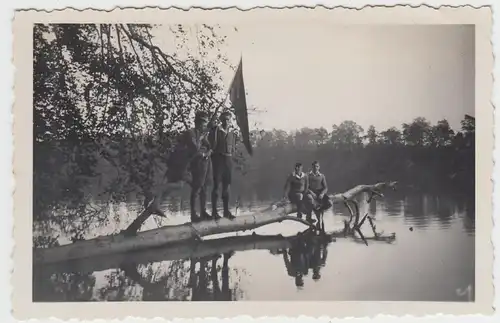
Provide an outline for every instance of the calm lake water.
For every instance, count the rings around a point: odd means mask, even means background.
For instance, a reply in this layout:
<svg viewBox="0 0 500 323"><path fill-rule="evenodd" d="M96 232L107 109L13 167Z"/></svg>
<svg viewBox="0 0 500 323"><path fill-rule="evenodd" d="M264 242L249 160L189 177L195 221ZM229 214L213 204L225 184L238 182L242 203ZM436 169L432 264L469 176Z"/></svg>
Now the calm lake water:
<svg viewBox="0 0 500 323"><path fill-rule="evenodd" d="M279 234L290 237L306 229L304 225L289 221L264 226L251 232L226 234L208 237L217 251L217 239L238 236L221 244L234 245L237 251L231 255L209 256L198 261L187 259L166 259L161 255L176 254L163 248L131 256L138 263L106 268L107 262L92 264L81 273L63 265L55 272L46 268L34 268L33 301L159 301L166 300L209 301L213 300L254 301L316 300L359 301L367 300L386 301L474 301L474 242L475 234L473 201L459 196L438 196L412 193L388 192L384 199L360 205L362 214L369 213L375 216L377 231L396 232L396 240L391 243L369 240L367 245L351 238L339 238L327 244L317 239L306 248L292 247ZM137 215L140 210L139 204L129 203L111 206L108 210L111 220L104 228L94 229L86 238L117 232L127 226ZM324 218L326 232L341 229L347 213L343 206L335 206ZM170 213L168 219L149 218L142 230L169 224L180 224L190 220L187 212ZM239 209L238 215L258 211L259 207L267 207L269 202L261 202ZM366 225L363 230L366 236L372 235L370 227ZM70 242L63 237L59 237L60 244ZM183 254L182 248L177 248L177 254ZM261 237L248 237L253 232Z"/></svg>

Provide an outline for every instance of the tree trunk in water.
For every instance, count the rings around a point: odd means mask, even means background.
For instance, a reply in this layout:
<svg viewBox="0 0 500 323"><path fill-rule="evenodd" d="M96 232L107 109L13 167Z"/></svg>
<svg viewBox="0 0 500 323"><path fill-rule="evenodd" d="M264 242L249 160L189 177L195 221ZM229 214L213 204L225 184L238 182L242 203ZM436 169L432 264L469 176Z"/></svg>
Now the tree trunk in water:
<svg viewBox="0 0 500 323"><path fill-rule="evenodd" d="M217 221L208 221L171 226L165 226L157 229L140 232L135 235L130 235L130 231L114 235L105 236L50 248L34 248L33 253L33 261L35 265L56 263L90 257L94 257L141 250L157 247L172 243L200 240L204 236L231 232L251 230L269 224L288 220L302 223L308 227L312 226L308 222L286 214L294 213L296 208L286 201L280 201L256 215L239 216L232 220L223 218ZM380 190L388 188L395 189L396 182L380 183L373 185L360 185L342 194L331 195L332 200L335 204L341 202L347 203L359 194L368 192L374 195L381 195ZM142 223L151 213L147 209L140 216ZM358 211L356 224L358 223L359 213ZM137 228L136 220L133 224Z"/></svg>

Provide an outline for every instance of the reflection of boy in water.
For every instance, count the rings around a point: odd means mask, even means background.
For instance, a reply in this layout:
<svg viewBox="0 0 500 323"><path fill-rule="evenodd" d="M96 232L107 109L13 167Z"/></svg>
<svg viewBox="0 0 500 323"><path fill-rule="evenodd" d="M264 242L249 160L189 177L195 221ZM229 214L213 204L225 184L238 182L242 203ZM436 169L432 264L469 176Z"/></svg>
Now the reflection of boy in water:
<svg viewBox="0 0 500 323"><path fill-rule="evenodd" d="M311 268L313 272L313 277L312 275L313 280L317 281L321 278L320 269L325 266L326 262L327 254L327 245L319 241L313 241L312 239L308 245L308 256L310 257L309 262L309 268Z"/></svg>
<svg viewBox="0 0 500 323"><path fill-rule="evenodd" d="M312 276L313 280L317 281L321 278L320 269L325 266L327 255L327 243L317 240L320 237L308 237L302 237L295 241L292 246L288 251L283 252L283 257L288 275L295 278L295 285L300 288L303 287L304 283L303 277L308 275L309 269L312 269L313 274Z"/></svg>
<svg viewBox="0 0 500 323"><path fill-rule="evenodd" d="M198 273L195 273L196 261L191 261L190 276L190 285L192 289L192 296L191 301L204 301L208 300L209 296L208 287L208 279L206 269L207 262L208 261L204 260L200 262L200 268Z"/></svg>
<svg viewBox="0 0 500 323"><path fill-rule="evenodd" d="M200 260L200 269L197 274L195 269L197 261L195 260L191 260L190 276L188 287L192 287L192 301L232 301L232 291L229 287L229 270L228 261L233 254L234 253L225 253L223 259L223 263L221 271L222 287L220 287L219 283L217 267L217 261L220 255L204 258L204 260ZM206 269L208 258L212 258L210 274L210 278L213 287L211 292L207 286L209 282L208 273Z"/></svg>
<svg viewBox="0 0 500 323"><path fill-rule="evenodd" d="M214 301L232 301L232 291L229 287L229 269L228 262L229 258L234 254L232 253L225 253L223 256L223 264L221 270L222 289L219 285L219 282L217 273L216 264L217 260L213 260L212 271L212 280L214 292Z"/></svg>
<svg viewBox="0 0 500 323"><path fill-rule="evenodd" d="M295 285L300 288L302 288L304 284L303 277L308 274L308 264L306 252L306 246L305 241L302 241L302 239L298 239L298 240L294 242L288 252L283 252L283 257L287 271L288 275L295 278Z"/></svg>

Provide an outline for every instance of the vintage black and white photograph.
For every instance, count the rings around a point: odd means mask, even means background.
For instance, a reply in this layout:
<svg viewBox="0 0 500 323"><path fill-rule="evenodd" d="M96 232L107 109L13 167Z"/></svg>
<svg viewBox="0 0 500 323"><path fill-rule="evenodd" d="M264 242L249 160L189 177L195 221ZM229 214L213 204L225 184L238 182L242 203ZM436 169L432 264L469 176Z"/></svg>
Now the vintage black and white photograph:
<svg viewBox="0 0 500 323"><path fill-rule="evenodd" d="M477 214L476 135L476 29L474 24L341 24L312 19L264 21L260 24L240 22L159 23L97 22L40 22L32 25L33 113L32 228L32 299L33 303L188 301L351 301L476 302L476 223L490 214Z"/></svg>

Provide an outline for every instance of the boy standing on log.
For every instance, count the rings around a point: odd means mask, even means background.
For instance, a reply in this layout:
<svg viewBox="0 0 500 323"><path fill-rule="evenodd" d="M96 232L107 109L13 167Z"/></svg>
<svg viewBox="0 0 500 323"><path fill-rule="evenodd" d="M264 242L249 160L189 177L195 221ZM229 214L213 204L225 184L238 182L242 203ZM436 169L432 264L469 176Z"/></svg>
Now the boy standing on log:
<svg viewBox="0 0 500 323"><path fill-rule="evenodd" d="M196 112L195 121L195 127L186 131L184 135L184 143L188 149L189 163L188 167L191 174L191 193L190 197L191 215L191 222L197 222L211 218L206 209L206 181L210 165L210 161L209 157L211 153L211 148L207 138L206 130L208 122L208 115L204 112ZM196 210L196 200L199 196L200 208L200 216L197 215Z"/></svg>
<svg viewBox="0 0 500 323"><path fill-rule="evenodd" d="M211 127L208 140L213 151L211 156L213 176L212 201L212 217L216 220L220 218L217 209L218 195L219 185L222 184L223 216L229 219L233 219L236 217L230 212L229 208L230 186L232 178L232 157L234 152L236 141L236 136L229 128L230 122L232 117L230 112L226 111L220 114L219 120L221 124L217 126Z"/></svg>
<svg viewBox="0 0 500 323"><path fill-rule="evenodd" d="M308 191L308 177L303 173L302 169L303 167L301 163L296 163L294 170L288 177L286 181L285 188L285 198L289 199L291 203L295 204L297 208L297 217L301 219L304 209L303 200Z"/></svg>
<svg viewBox="0 0 500 323"><path fill-rule="evenodd" d="M327 196L328 188L327 183L325 175L320 172L320 165L318 161L314 161L312 164L312 170L308 174L308 182L309 184L307 196L307 201L310 206L308 209L306 220L312 221L312 208L316 211L323 211L331 207L332 203L328 195Z"/></svg>

